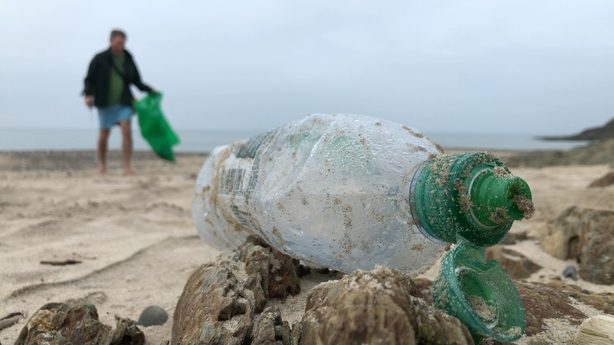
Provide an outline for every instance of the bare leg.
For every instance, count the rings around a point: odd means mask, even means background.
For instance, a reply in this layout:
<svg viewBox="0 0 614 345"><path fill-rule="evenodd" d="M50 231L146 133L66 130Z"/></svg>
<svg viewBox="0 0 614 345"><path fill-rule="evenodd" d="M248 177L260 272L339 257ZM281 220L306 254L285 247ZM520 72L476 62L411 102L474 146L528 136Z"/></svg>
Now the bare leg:
<svg viewBox="0 0 614 345"><path fill-rule="evenodd" d="M134 172L130 167L131 156L132 152L132 139L130 121L128 120L121 120L120 124L122 132L122 149L124 172L125 175L133 174Z"/></svg>
<svg viewBox="0 0 614 345"><path fill-rule="evenodd" d="M110 134L110 129L100 129L99 137L98 142L98 150L99 168L98 172L101 174L105 174L107 170L106 167L106 159L108 143L108 139Z"/></svg>

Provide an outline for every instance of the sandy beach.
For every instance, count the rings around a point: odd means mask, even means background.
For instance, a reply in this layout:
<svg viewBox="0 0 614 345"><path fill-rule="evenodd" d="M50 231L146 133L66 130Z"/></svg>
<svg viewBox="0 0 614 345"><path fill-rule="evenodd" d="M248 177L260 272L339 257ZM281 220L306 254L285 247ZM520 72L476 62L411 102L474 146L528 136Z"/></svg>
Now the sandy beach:
<svg viewBox="0 0 614 345"><path fill-rule="evenodd" d="M118 152L111 152L108 175L97 175L94 152L76 152L0 153L0 318L12 312L32 314L45 303L79 299L95 303L102 322L113 326L116 315L137 320L142 310L151 305L159 305L169 313L170 319L164 326L143 327L147 344L158 344L171 338L172 317L177 301L190 274L201 264L215 259L220 253L206 244L197 236L190 214L195 179L205 159L205 155L178 155L178 162L174 164L163 162L149 153L136 152L133 165L137 175L122 176ZM613 187L587 189L588 184L611 169L606 165L534 168L512 168L512 173L525 179L532 189L536 212L532 219L516 223L511 232L531 231L572 205L614 210ZM528 280L546 282L560 274L566 266L576 262L558 260L543 252L534 240L529 240L510 247L545 267ZM18 324L0 331L0 342L5 345L13 343L26 322L23 318ZM578 285L590 291L614 293L614 287L561 278L566 282ZM73 260L80 263L59 266L45 265L40 261L60 261ZM432 279L437 275L437 267L433 267L422 276Z"/></svg>

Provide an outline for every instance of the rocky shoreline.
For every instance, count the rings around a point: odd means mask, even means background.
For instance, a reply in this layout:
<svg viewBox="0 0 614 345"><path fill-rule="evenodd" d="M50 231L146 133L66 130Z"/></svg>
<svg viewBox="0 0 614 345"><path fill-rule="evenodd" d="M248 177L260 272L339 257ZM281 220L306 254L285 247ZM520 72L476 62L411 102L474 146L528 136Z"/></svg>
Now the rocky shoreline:
<svg viewBox="0 0 614 345"><path fill-rule="evenodd" d="M506 166L513 168L518 167L524 167L539 168L551 166L588 165L601 165L606 164L611 166L614 162L614 140L608 140L594 143L585 146L567 150L551 150L535 151L517 152L505 157Z"/></svg>
<svg viewBox="0 0 614 345"><path fill-rule="evenodd" d="M230 345L265 344L295 345L306 344L340 345L347 344L425 344L474 345L474 340L466 327L457 319L434 307L430 298L430 281L426 279L413 280L402 272L379 267L371 271L360 271L346 275L324 269L307 268L296 260L273 249L255 239L233 253L221 256L215 261L201 265L189 278L174 312L171 345L190 344L226 344ZM565 344L574 337L580 324L589 317L601 314L614 314L614 295L610 293L595 294L573 285L557 282L545 284L515 278L514 283L525 308L527 322L525 335L519 342L523 344ZM49 303L34 313L22 330L14 345L71 344L111 344L140 345L145 343L145 336L134 321L118 317L115 329L100 323L94 304ZM301 286L315 274L322 282L307 291ZM296 301L301 294L306 297L301 300L304 306L285 307ZM486 339L481 344L505 344ZM300 318L290 315L302 310ZM517 276L516 271L510 271L512 276Z"/></svg>
<svg viewBox="0 0 614 345"><path fill-rule="evenodd" d="M614 118L604 125L599 127L589 128L579 133L574 135L560 136L547 136L539 137L539 139L544 140L552 140L579 141L585 141L606 140L614 138Z"/></svg>

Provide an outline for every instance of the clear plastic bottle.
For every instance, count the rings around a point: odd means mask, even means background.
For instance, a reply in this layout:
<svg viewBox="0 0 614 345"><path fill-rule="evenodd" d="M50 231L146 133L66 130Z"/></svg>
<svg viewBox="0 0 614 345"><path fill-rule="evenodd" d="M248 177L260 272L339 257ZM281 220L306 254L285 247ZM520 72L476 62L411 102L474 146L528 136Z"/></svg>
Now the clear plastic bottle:
<svg viewBox="0 0 614 345"><path fill-rule="evenodd" d="M341 114L315 114L256 137L223 147L216 148L203 167L196 184L193 217L200 236L209 244L221 250L231 250L241 245L249 235L256 235L281 251L297 258L343 272L351 272L357 269L372 269L375 265L396 268L411 274L419 273L432 265L443 254L446 244L427 233L412 213L411 187L418 177L416 173L425 162L443 153L440 147L412 128L392 122L365 116Z"/></svg>
<svg viewBox="0 0 614 345"><path fill-rule="evenodd" d="M515 220L530 217L533 210L530 188L522 179L512 175L499 159L487 153L444 155L440 147L410 127L370 117L342 114L315 114L255 137L217 148L206 161L196 181L193 218L200 235L208 244L222 250L231 250L241 246L249 235L256 235L280 251L296 258L347 273L360 269L368 270L380 265L415 275L430 267L445 251L449 244L458 244L443 256L440 274L433 287L433 299L436 305L463 321L475 338L492 337L501 341L512 341L520 337L525 327L524 309L511 281L495 260L487 262L483 247L495 244L503 238Z"/></svg>

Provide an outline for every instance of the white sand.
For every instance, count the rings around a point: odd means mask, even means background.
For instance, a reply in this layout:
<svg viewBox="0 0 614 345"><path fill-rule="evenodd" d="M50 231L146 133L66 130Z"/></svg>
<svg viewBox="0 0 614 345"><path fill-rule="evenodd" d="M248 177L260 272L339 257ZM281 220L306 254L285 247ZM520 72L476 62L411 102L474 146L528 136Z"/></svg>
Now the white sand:
<svg viewBox="0 0 614 345"><path fill-rule="evenodd" d="M159 345L162 340L169 340L173 313L178 298L188 277L196 267L215 258L219 252L207 246L196 234L190 216L192 192L195 178L203 162L204 157L187 157L174 166L158 161L135 163L138 174L134 176L121 176L119 170L113 170L106 177L98 176L94 170L65 172L17 172L0 170L0 318L13 311L26 311L31 315L45 303L81 298L96 292L101 292L94 300L101 319L104 323L115 326L114 315L137 320L142 310L149 305L159 305L169 312L171 320L163 326L143 328L148 344ZM0 332L0 343L12 344L25 324L23 319L19 324ZM39 264L40 260L62 260L66 259L81 260L81 264L66 266L48 266Z"/></svg>
<svg viewBox="0 0 614 345"><path fill-rule="evenodd" d="M115 325L114 315L137 319L144 308L150 305L160 305L169 312L171 320L163 326L144 328L148 344L158 345L164 340L170 340L172 314L187 278L196 267L215 258L220 253L209 247L197 237L190 215L192 192L196 175L204 161L204 157L182 157L175 166L156 160L134 162L138 175L122 177L117 167L104 177L98 176L93 169L69 171L13 171L3 168L9 158L0 153L0 318L14 311L26 311L31 315L44 304L89 296L96 305L103 323ZM537 225L553 218L570 205L614 209L613 187L602 189L586 189L587 184L609 171L607 166L575 167L531 169L512 169L513 173L526 179L533 191L536 208L535 218L515 224L513 231L529 231ZM545 267L533 275L532 280L547 282L553 275L560 275L565 266L574 263L557 260L542 252L533 241L525 241L511 247ZM284 308L290 321L298 321L305 300L303 295L288 298L289 305ZM19 324L0 331L0 342L12 345L26 321L22 319ZM82 260L81 264L66 266L48 266L39 264L40 260L62 260L66 259ZM614 292L614 288L564 279L589 290ZM437 266L423 275L431 279L437 275ZM312 279L310 284L314 285L320 280Z"/></svg>

